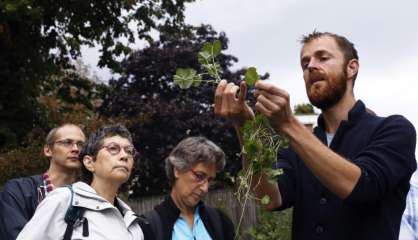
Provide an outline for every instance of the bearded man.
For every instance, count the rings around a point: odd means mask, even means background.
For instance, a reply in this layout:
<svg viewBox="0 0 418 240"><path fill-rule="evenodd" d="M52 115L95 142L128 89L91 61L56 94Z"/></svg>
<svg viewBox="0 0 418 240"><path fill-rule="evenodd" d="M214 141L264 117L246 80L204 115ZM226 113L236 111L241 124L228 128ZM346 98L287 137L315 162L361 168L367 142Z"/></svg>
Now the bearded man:
<svg viewBox="0 0 418 240"><path fill-rule="evenodd" d="M405 201L409 188L409 180L416 167L415 155L416 133L412 124L402 116L379 117L367 110L363 101L355 99L353 90L359 67L359 58L353 44L344 37L332 33L315 31L303 37L300 58L307 94L311 103L322 111L318 119L318 125L312 134L292 113L288 93L284 90L269 83L257 82L255 86L256 110L267 117L275 130L289 139L290 147L279 154L278 167L283 169L284 173L279 177L277 183L270 183L264 175L253 178L253 190L259 198L268 195L271 199L266 208L270 210L282 210L293 206L293 215L292 238L297 240L308 239L345 239L368 240L397 239L399 234L400 220L405 207ZM254 117L252 109L245 103L246 86L243 82L239 86L223 81L218 85L215 95L215 113L231 121L237 130L245 121ZM242 137L237 132L242 144Z"/></svg>

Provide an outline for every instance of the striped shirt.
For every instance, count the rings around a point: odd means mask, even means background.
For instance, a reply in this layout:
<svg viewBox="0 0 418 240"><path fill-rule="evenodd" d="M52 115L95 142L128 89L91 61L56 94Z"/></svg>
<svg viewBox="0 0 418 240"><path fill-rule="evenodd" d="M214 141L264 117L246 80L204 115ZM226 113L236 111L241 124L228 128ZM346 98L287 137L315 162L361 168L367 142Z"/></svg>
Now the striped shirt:
<svg viewBox="0 0 418 240"><path fill-rule="evenodd" d="M399 240L418 240L418 171L412 175L410 182L410 189L407 198L406 203L406 207L401 220L401 226L400 231Z"/></svg>
<svg viewBox="0 0 418 240"><path fill-rule="evenodd" d="M47 172L46 172L42 175L43 183L37 188L38 194L38 204L54 189L54 185L53 185L49 176Z"/></svg>

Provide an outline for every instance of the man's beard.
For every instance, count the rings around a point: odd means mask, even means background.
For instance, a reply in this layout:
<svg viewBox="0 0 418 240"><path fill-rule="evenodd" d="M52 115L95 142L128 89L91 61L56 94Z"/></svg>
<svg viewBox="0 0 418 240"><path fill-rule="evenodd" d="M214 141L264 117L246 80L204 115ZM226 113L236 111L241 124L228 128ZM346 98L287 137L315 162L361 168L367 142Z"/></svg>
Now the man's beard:
<svg viewBox="0 0 418 240"><path fill-rule="evenodd" d="M310 86L307 89L307 94L311 104L320 109L324 111L332 107L341 100L346 91L347 85L346 86L347 80L347 76L346 71L342 70L338 77L334 79L330 79L325 76L325 80L327 81L325 86L320 89L315 89L315 86Z"/></svg>

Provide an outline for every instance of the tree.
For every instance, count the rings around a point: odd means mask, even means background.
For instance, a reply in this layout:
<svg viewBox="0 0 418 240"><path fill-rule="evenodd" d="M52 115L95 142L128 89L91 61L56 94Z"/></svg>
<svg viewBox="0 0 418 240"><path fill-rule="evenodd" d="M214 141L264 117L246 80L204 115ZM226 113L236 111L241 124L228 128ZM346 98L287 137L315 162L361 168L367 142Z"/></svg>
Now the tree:
<svg viewBox="0 0 418 240"><path fill-rule="evenodd" d="M71 60L80 56L80 49L82 45L92 46L100 44L102 54L98 66L107 66L116 71L120 71L120 65L115 59L121 55L130 53L129 43L133 43L136 38L152 41L150 34L152 30L178 31L183 23L185 4L195 0L115 0L111 1L83 0L63 1L5 0L0 2L0 103L0 147L8 144L12 141L19 142L27 132L35 126L44 124L45 119L36 99L40 94L40 88L44 82L49 80L50 75L71 67ZM129 23L136 23L137 30L132 30Z"/></svg>
<svg viewBox="0 0 418 240"><path fill-rule="evenodd" d="M309 103L301 103L303 104L298 104L294 106L294 113L297 115L309 114L313 114L315 113L313 105Z"/></svg>
<svg viewBox="0 0 418 240"><path fill-rule="evenodd" d="M24 137L17 148L5 148L0 153L0 172L3 173L0 177L0 187L8 180L12 178L38 174L46 170L49 164L42 151L46 135L51 128L67 122L70 122L81 126L87 135L111 119L104 119L96 113L96 108L101 105L102 94L106 94L107 86L94 81L88 78L89 74L86 74L85 68L81 63L77 63L76 70L66 70L57 75L50 76L49 85L44 85L42 89L41 96L37 100L39 103L39 108L43 113L47 120L46 126L35 126Z"/></svg>
<svg viewBox="0 0 418 240"><path fill-rule="evenodd" d="M134 136L134 142L139 151L141 156L135 173L136 177L133 183L133 196L140 194L160 194L162 189L168 190L167 182L164 177L164 159L178 142L185 137L195 135L204 135L222 147L227 155L227 170L235 174L240 163L239 157L240 149L233 127L214 115L212 107L214 91L216 86L208 84L191 89L183 90L173 84L173 76L177 68L182 68L190 67L199 70L200 65L197 59L197 54L205 42L219 39L222 43L223 50L228 48L228 40L224 33L219 34L206 24L199 27L191 27L187 35L180 35L162 34L161 40L153 43L148 47L135 52L123 62L123 74L119 79L110 81L110 93L105 99L100 113L108 117L117 117L121 119L127 119L126 123ZM228 69L238 60L234 56L221 54L218 59L223 71L222 78L238 83L244 76L245 68L234 72ZM249 92L249 99L254 103L254 97ZM268 77L267 73L263 79Z"/></svg>

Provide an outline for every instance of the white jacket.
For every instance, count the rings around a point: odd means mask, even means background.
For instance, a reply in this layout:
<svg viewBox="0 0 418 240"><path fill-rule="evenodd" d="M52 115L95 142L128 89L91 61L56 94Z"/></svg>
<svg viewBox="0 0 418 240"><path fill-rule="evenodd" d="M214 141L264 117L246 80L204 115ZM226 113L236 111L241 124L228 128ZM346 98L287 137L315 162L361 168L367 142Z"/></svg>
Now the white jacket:
<svg viewBox="0 0 418 240"><path fill-rule="evenodd" d="M143 233L137 221L137 217L127 204L117 198L118 203L124 214L122 215L120 211L112 204L103 198L99 196L93 188L87 184L82 182L78 182L72 185L74 193L73 198L72 205L86 208L83 216L88 220L89 237L82 237L82 230L83 226L81 222L75 222L72 239L116 240L144 240ZM51 192L38 206L33 217L25 226L17 238L19 240L62 240L67 226L64 220L65 214L69 206L71 199L71 192L69 188L65 187L61 187Z"/></svg>

